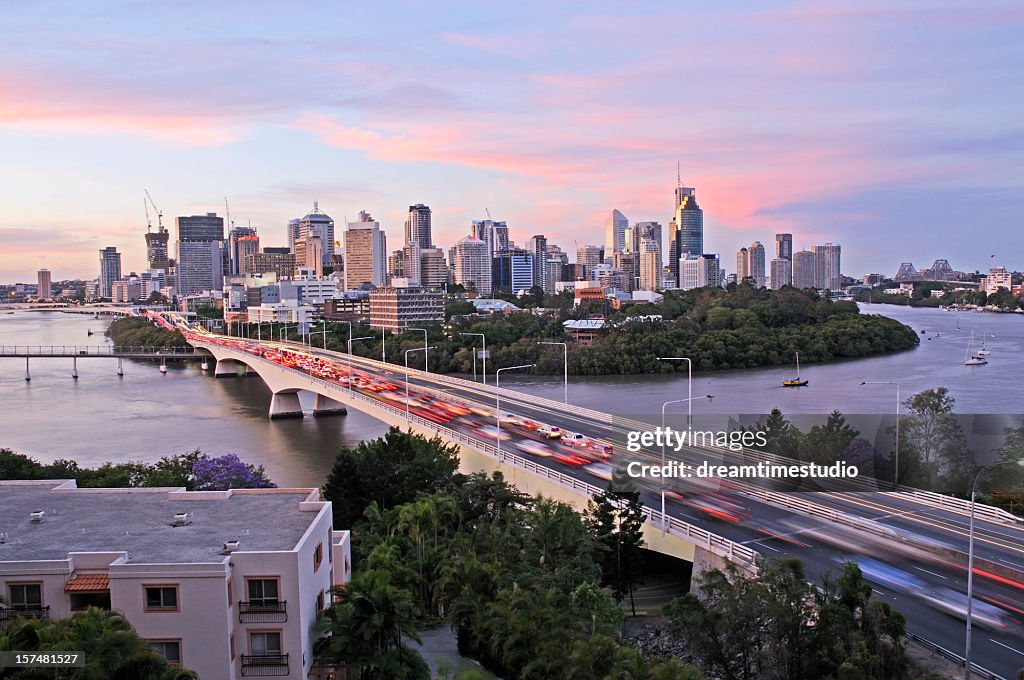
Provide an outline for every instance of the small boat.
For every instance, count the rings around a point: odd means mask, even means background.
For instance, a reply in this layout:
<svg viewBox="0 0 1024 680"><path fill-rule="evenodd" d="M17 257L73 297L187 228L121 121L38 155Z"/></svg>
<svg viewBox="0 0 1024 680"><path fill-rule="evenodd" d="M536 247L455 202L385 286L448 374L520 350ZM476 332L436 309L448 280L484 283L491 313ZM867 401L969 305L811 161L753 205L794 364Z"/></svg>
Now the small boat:
<svg viewBox="0 0 1024 680"><path fill-rule="evenodd" d="M797 351L796 356L796 378L784 380L781 386L788 387L808 386L808 380L806 379L801 380L799 373L799 354Z"/></svg>
<svg viewBox="0 0 1024 680"><path fill-rule="evenodd" d="M977 356L984 357L990 355L991 352L986 347L984 338L983 337L981 349L976 353Z"/></svg>
<svg viewBox="0 0 1024 680"><path fill-rule="evenodd" d="M972 332L965 355L964 365L967 366L984 365L988 363L984 356L972 355L971 353L971 349L973 342L974 335L972 330Z"/></svg>
<svg viewBox="0 0 1024 680"><path fill-rule="evenodd" d="M93 331L90 330L92 329L88 329L87 331L87 335L90 336L94 335L93 334Z"/></svg>

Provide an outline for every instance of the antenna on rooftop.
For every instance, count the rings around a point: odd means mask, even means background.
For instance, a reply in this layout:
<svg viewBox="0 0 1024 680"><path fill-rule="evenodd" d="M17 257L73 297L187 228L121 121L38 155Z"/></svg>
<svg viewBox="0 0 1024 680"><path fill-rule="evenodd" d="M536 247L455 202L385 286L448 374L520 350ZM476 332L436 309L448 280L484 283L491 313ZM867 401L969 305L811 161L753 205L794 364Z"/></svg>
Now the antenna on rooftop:
<svg viewBox="0 0 1024 680"><path fill-rule="evenodd" d="M677 186L681 188L681 165L680 161L677 160Z"/></svg>

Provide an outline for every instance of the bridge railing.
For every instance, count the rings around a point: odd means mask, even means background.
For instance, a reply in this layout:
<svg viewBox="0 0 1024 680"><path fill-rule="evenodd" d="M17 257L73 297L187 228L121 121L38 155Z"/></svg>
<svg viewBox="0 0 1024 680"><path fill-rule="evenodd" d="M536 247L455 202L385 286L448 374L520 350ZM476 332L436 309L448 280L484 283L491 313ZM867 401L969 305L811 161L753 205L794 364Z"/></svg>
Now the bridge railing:
<svg viewBox="0 0 1024 680"><path fill-rule="evenodd" d="M167 356L195 356L195 350L191 347L172 347L93 345L2 345L0 349L0 356L39 356L43 357L64 356L122 356L127 354L140 355Z"/></svg>
<svg viewBox="0 0 1024 680"><path fill-rule="evenodd" d="M409 423L470 447L502 463L514 466L572 491L592 498L601 493L604 489L505 450L500 450L493 444L421 417L404 409L327 380L314 376L307 370L284 366L257 355L250 354L236 348L217 347L221 350L236 351L246 355L246 360L255 357L261 362L282 370L301 375L304 379L330 393L380 409L405 418ZM755 570L760 555L757 551L718 535L644 505L643 514L649 524L740 564L750 570Z"/></svg>

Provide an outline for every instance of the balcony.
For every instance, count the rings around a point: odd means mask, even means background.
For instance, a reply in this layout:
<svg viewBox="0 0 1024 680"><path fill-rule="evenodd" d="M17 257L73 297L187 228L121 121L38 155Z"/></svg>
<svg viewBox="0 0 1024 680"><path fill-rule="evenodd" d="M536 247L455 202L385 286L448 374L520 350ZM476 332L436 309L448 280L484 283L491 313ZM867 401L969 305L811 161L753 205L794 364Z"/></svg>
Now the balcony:
<svg viewBox="0 0 1024 680"><path fill-rule="evenodd" d="M287 676L289 672L289 654L273 654L241 655L241 669L243 677L256 677Z"/></svg>
<svg viewBox="0 0 1024 680"><path fill-rule="evenodd" d="M0 607L0 629L5 628L18 617L33 619L44 618L49 616L49 606L42 606L32 605L28 606L20 605L14 606Z"/></svg>
<svg viewBox="0 0 1024 680"><path fill-rule="evenodd" d="M239 623L282 623L287 622L287 616L286 601L239 601Z"/></svg>

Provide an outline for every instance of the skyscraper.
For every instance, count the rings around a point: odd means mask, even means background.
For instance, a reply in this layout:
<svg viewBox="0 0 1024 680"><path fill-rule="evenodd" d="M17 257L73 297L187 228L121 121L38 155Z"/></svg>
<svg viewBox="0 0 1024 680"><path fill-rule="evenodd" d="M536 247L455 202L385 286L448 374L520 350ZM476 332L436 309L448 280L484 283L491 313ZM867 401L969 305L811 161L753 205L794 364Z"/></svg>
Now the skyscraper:
<svg viewBox="0 0 1024 680"><path fill-rule="evenodd" d="M723 278L718 254L703 254L696 256L691 254L681 256L679 261L680 281L680 288L686 290L710 286L721 286Z"/></svg>
<svg viewBox="0 0 1024 680"><path fill-rule="evenodd" d="M492 293L499 290L512 293L531 289L534 285L534 252L521 248L510 248L499 250L492 266Z"/></svg>
<svg viewBox="0 0 1024 680"><path fill-rule="evenodd" d="M294 242L290 244L297 257L297 262L299 259L297 250L299 242L307 239L314 234L320 237L322 266L328 268L331 264L331 257L335 251L335 224L333 219L318 209L318 202L314 201L313 210L299 220Z"/></svg>
<svg viewBox="0 0 1024 680"><path fill-rule="evenodd" d="M161 224L158 232L147 232L145 235L147 254L147 259L150 269L157 269L166 271L170 267L169 256L169 233Z"/></svg>
<svg viewBox="0 0 1024 680"><path fill-rule="evenodd" d="M661 274L662 268L660 246L653 238L642 238L640 244L638 252L639 264L639 282L638 289L643 290L654 291L662 288Z"/></svg>
<svg viewBox="0 0 1024 680"><path fill-rule="evenodd" d="M776 258L771 260L770 265L770 287L776 291L784 286L792 285L792 260L785 258Z"/></svg>
<svg viewBox="0 0 1024 680"><path fill-rule="evenodd" d="M233 253L237 258L237 263L238 269L236 274L255 273L249 270L249 256L256 255L260 253L260 242L259 235L253 235L245 235L238 237L235 244Z"/></svg>
<svg viewBox="0 0 1024 680"><path fill-rule="evenodd" d="M466 236L455 244L454 275L455 283L463 285L467 290L474 290L480 295L486 297L491 295L492 289L492 259L486 242L473 236Z"/></svg>
<svg viewBox="0 0 1024 680"><path fill-rule="evenodd" d="M224 220L215 213L208 213L204 215L180 216L176 218L178 236L176 257L177 263L177 294L183 296L209 290L218 290L222 288L225 268Z"/></svg>
<svg viewBox="0 0 1024 680"><path fill-rule="evenodd" d="M470 234L487 243L492 255L502 249L508 249L508 230L507 223L503 221L495 221L489 219L485 220L473 220Z"/></svg>
<svg viewBox="0 0 1024 680"><path fill-rule="evenodd" d="M425 288L443 288L448 281L448 269L443 250L439 248L429 248L420 250L420 284Z"/></svg>
<svg viewBox="0 0 1024 680"><path fill-rule="evenodd" d="M49 300L52 296L52 285L51 274L48 269L40 269L37 273L37 299L42 300Z"/></svg>
<svg viewBox="0 0 1024 680"><path fill-rule="evenodd" d="M360 211L357 222L348 223L345 235L345 290L358 290L365 284L370 284L376 288L386 285L387 267L386 235L380 228L379 222L375 221L366 211Z"/></svg>
<svg viewBox="0 0 1024 680"><path fill-rule="evenodd" d="M545 288L546 271L547 247L547 240L545 235L536 235L529 239L527 248L533 255L534 268L533 285Z"/></svg>
<svg viewBox="0 0 1024 680"><path fill-rule="evenodd" d="M585 279L596 265L600 264L603 259L603 250L600 246L590 245L584 245L577 248L577 264L583 266L583 278Z"/></svg>
<svg viewBox="0 0 1024 680"><path fill-rule="evenodd" d="M625 233L629 226L628 219L618 209L613 209L606 221L605 225L606 239L605 247L606 257L616 252L625 252Z"/></svg>
<svg viewBox="0 0 1024 680"><path fill-rule="evenodd" d="M696 201L694 188L679 186L676 190L676 198L677 206L673 221L675 226L670 245L670 269L675 276L678 271L678 264L685 255L702 255L704 246L703 237L703 213Z"/></svg>
<svg viewBox="0 0 1024 680"><path fill-rule="evenodd" d="M766 284L766 258L765 249L760 241L755 241L747 248L749 261L749 275L754 281L756 288L763 288Z"/></svg>
<svg viewBox="0 0 1024 680"><path fill-rule="evenodd" d="M788 233L778 233L775 235L776 247L776 258L791 260L793 251L792 246L792 235Z"/></svg>
<svg viewBox="0 0 1024 680"><path fill-rule="evenodd" d="M737 283L740 283L750 277L750 266L749 255L747 247L742 247L737 251L736 260L736 275Z"/></svg>
<svg viewBox="0 0 1024 680"><path fill-rule="evenodd" d="M117 252L116 247L110 246L99 251L100 274L99 279L99 297L104 298L110 298L112 293L112 286L113 282L121 278L121 255Z"/></svg>
<svg viewBox="0 0 1024 680"><path fill-rule="evenodd" d="M228 253L230 264L229 273L232 275L237 275L241 273L244 268L244 258L239 251L239 241L244 237L251 237L256 236L256 230L250 227L233 227L228 234ZM251 254L259 251L258 240L257 242L256 249L245 254Z"/></svg>
<svg viewBox="0 0 1024 680"><path fill-rule="evenodd" d="M797 289L815 288L815 282L816 278L815 271L815 253L806 250L793 252L792 267L792 285Z"/></svg>
<svg viewBox="0 0 1024 680"><path fill-rule="evenodd" d="M835 291L840 290L842 286L842 279L840 269L840 255L841 247L837 244L827 243L823 245L812 246L815 260L815 288L822 289L827 289Z"/></svg>
<svg viewBox="0 0 1024 680"><path fill-rule="evenodd" d="M428 206L421 204L409 205L408 216L405 225L406 234L405 243L418 245L420 249L433 248L431 225L431 210Z"/></svg>

